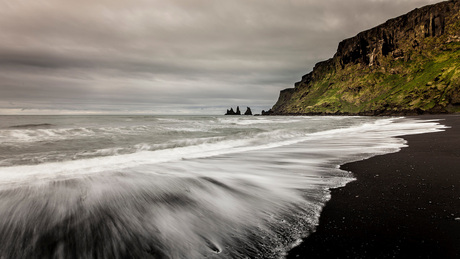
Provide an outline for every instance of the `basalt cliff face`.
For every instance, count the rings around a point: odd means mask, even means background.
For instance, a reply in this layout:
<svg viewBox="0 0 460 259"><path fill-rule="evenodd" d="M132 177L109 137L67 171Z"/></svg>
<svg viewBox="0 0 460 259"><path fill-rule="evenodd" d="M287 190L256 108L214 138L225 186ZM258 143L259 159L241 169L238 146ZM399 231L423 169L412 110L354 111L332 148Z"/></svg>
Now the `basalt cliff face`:
<svg viewBox="0 0 460 259"><path fill-rule="evenodd" d="M341 42L334 57L326 61L316 64L312 72L303 76L301 81L296 83L294 88L282 90L277 102L267 114L346 114L381 115L436 113L451 113L460 112L460 1L454 0L419 8L405 15L392 19L381 25L360 33L356 36Z"/></svg>

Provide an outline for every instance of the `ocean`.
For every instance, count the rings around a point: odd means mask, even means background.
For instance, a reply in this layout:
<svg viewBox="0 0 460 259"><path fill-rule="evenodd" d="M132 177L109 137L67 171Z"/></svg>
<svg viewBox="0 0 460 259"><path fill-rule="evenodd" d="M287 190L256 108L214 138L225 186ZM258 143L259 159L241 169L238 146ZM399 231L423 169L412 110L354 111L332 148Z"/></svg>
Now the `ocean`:
<svg viewBox="0 0 460 259"><path fill-rule="evenodd" d="M354 180L352 172L340 170L341 164L387 153L396 152L408 144L398 136L442 131L445 127L438 121L388 117L306 116L284 117L246 116L0 116L0 258L281 258L304 237L308 236L317 226L322 208L330 198L330 189L342 186Z"/></svg>

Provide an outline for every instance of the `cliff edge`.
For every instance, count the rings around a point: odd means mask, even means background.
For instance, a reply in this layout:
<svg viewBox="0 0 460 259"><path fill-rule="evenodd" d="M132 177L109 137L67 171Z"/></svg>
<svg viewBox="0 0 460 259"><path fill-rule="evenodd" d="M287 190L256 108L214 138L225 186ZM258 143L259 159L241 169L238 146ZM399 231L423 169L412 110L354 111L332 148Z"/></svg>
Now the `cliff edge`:
<svg viewBox="0 0 460 259"><path fill-rule="evenodd" d="M294 88L282 90L277 102L267 114L281 115L298 114L339 114L384 115L436 113L453 113L460 112L460 0L451 0L413 10L407 14L387 21L383 24L340 42L338 49L333 58L316 64L312 72L303 76L301 81L296 83Z"/></svg>

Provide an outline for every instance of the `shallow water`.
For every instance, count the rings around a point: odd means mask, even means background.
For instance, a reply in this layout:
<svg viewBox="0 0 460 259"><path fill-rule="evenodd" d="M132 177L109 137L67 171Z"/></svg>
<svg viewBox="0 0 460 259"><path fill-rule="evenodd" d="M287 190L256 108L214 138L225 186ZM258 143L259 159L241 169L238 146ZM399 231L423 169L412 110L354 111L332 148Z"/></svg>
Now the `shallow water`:
<svg viewBox="0 0 460 259"><path fill-rule="evenodd" d="M188 116L0 116L0 257L8 258L280 258L300 239L314 230L322 208L329 197L329 189L343 185L353 180L351 173L339 170L337 165L375 155L398 151L406 142L397 136L439 131L445 127L434 121L419 121L401 118L342 117L254 117Z"/></svg>

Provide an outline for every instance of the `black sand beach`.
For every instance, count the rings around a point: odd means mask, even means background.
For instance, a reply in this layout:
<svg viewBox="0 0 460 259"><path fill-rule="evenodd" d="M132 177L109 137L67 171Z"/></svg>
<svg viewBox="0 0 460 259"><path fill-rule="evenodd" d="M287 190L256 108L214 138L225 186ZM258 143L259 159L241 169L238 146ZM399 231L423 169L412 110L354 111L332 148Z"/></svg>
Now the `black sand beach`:
<svg viewBox="0 0 460 259"><path fill-rule="evenodd" d="M420 116L421 119L442 119L441 123L451 127L444 132L405 136L409 146L396 153L379 156L366 160L344 165L340 168L353 172L357 180L341 188L332 190L332 197L323 210L317 231L304 240L302 244L291 250L287 258L460 258L460 115Z"/></svg>

